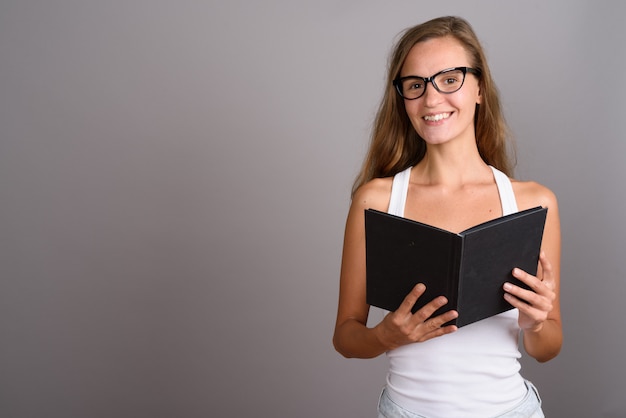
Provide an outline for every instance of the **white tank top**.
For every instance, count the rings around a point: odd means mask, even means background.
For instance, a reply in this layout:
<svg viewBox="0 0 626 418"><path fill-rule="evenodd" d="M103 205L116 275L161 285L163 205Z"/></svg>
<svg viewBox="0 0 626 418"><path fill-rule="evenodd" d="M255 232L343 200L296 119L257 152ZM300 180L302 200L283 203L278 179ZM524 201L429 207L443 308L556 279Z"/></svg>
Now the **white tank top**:
<svg viewBox="0 0 626 418"><path fill-rule="evenodd" d="M527 390L520 374L518 340L520 333L517 308L466 326L453 333L420 343L409 344L387 352L389 367L387 379L387 390L390 398L399 405L418 414L431 418L470 417L496 416L515 406L522 400ZM411 167L394 177L388 213L403 217ZM499 192L503 215L518 212L517 206L510 179L504 174L491 166Z"/></svg>

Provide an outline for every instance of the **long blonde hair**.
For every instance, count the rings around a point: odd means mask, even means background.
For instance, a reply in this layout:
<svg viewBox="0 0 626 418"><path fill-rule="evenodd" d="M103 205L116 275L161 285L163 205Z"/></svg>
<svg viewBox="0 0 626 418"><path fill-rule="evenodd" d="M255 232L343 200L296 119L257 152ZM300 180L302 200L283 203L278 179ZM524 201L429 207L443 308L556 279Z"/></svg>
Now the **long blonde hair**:
<svg viewBox="0 0 626 418"><path fill-rule="evenodd" d="M374 122L369 148L361 170L353 185L352 196L361 185L375 178L392 176L422 160L426 151L426 143L417 133L410 122L404 107L404 101L394 89L393 81L399 74L409 52L415 44L431 39L450 36L459 41L469 55L472 67L480 70L479 85L482 97L481 104L477 106L474 119L475 133L479 154L484 161L510 176L514 165L509 154L509 133L500 104L499 94L491 75L483 49L470 24L465 19L449 16L434 19L406 30L395 46L389 62L386 88Z"/></svg>

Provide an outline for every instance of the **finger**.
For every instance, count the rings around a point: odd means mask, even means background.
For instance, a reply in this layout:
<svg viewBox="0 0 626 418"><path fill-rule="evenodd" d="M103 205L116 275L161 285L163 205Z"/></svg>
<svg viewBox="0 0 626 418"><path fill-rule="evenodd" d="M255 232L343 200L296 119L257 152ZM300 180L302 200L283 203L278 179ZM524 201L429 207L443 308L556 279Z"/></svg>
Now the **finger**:
<svg viewBox="0 0 626 418"><path fill-rule="evenodd" d="M417 338L416 342L422 342L444 335L449 334L456 331L457 327L453 325L449 326L448 326L440 328L435 331L424 334L418 339Z"/></svg>
<svg viewBox="0 0 626 418"><path fill-rule="evenodd" d="M521 281L530 287L533 292L541 295L548 296L554 289L554 280L552 277L551 270L547 275L544 271L543 277L547 279L544 281L518 268L514 268L512 274L513 276Z"/></svg>
<svg viewBox="0 0 626 418"><path fill-rule="evenodd" d="M418 299L422 296L426 289L425 285L419 282L404 299L399 307L396 312L402 314L410 314L414 306Z"/></svg>
<svg viewBox="0 0 626 418"><path fill-rule="evenodd" d="M420 309L413 314L411 321L415 326L427 321L436 311L447 304L448 300L443 296L439 296L429 302Z"/></svg>
<svg viewBox="0 0 626 418"><path fill-rule="evenodd" d="M540 297L545 296L549 297L551 291L537 278L518 268L513 269L513 276L521 281L521 282L526 284L531 290L521 287L508 282L503 285L505 292L512 294L526 303L537 306Z"/></svg>
<svg viewBox="0 0 626 418"><path fill-rule="evenodd" d="M534 290L529 290L518 286L508 282L506 282L503 286L504 291L506 292L505 295L512 295L528 304L536 304L539 296Z"/></svg>
<svg viewBox="0 0 626 418"><path fill-rule="evenodd" d="M539 260L543 270L552 273L552 265L547 256L544 250L540 252Z"/></svg>
<svg viewBox="0 0 626 418"><path fill-rule="evenodd" d="M552 310L552 302L554 298L554 292L550 292L545 294L540 294L533 291L521 288L510 283L505 283L503 287L505 291L505 299L513 306L521 310L522 309L530 306L544 312L548 312Z"/></svg>
<svg viewBox="0 0 626 418"><path fill-rule="evenodd" d="M519 268L514 268L512 272L513 276L527 285L533 289L537 288L541 282L541 280L535 276L532 275Z"/></svg>
<svg viewBox="0 0 626 418"><path fill-rule="evenodd" d="M517 298L509 294L505 294L505 299L513 306L519 310L520 314L525 316L530 319L532 323L536 324L545 321L548 317L549 311L532 306Z"/></svg>
<svg viewBox="0 0 626 418"><path fill-rule="evenodd" d="M540 260L542 273L542 277L541 279L546 285L552 289L554 289L555 285L554 272L552 264L548 259L544 251L542 251L540 255Z"/></svg>
<svg viewBox="0 0 626 418"><path fill-rule="evenodd" d="M454 332L458 329L456 325L444 325L449 322L458 316L457 311L450 311L442 315L432 319L422 324L426 328L426 332L422 332L421 336L419 337L417 341L422 342L436 337Z"/></svg>
<svg viewBox="0 0 626 418"><path fill-rule="evenodd" d="M442 327L446 324L458 317L458 312L454 310L450 310L436 317L432 318L428 320L424 323L430 330L436 330Z"/></svg>

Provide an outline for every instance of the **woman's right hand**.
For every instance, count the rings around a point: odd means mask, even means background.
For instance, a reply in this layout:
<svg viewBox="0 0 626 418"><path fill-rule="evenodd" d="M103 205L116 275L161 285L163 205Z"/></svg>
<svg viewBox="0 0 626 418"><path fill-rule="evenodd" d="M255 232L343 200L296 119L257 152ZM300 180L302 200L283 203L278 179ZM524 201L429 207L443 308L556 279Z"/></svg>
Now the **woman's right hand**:
<svg viewBox="0 0 626 418"><path fill-rule="evenodd" d="M443 325L458 317L458 313L453 309L435 317L431 317L435 311L449 302L444 296L438 296L413 314L412 309L418 299L422 296L426 289L424 284L419 282L405 298L397 310L388 314L384 318L374 329L375 333L380 342L391 350L404 345L416 342L421 342L456 331L457 327L453 325Z"/></svg>

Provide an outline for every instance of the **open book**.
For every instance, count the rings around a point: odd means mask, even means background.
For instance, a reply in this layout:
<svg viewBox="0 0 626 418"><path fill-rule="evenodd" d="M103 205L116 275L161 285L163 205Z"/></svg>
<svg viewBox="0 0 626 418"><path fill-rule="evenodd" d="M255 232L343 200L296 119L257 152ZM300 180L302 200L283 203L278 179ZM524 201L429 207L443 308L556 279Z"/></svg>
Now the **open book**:
<svg viewBox="0 0 626 418"><path fill-rule="evenodd" d="M366 279L367 303L394 312L414 286L420 282L426 284L426 291L418 300L413 309L413 313L438 296L445 296L449 302L432 315L436 316L451 309L458 310L459 316L453 323L460 327L503 312L513 308L504 298L503 284L508 281L523 287L529 288L511 275L515 266L536 276L547 208L537 207L505 216L477 225L458 234L404 218L371 209L365 210L366 242Z"/></svg>

